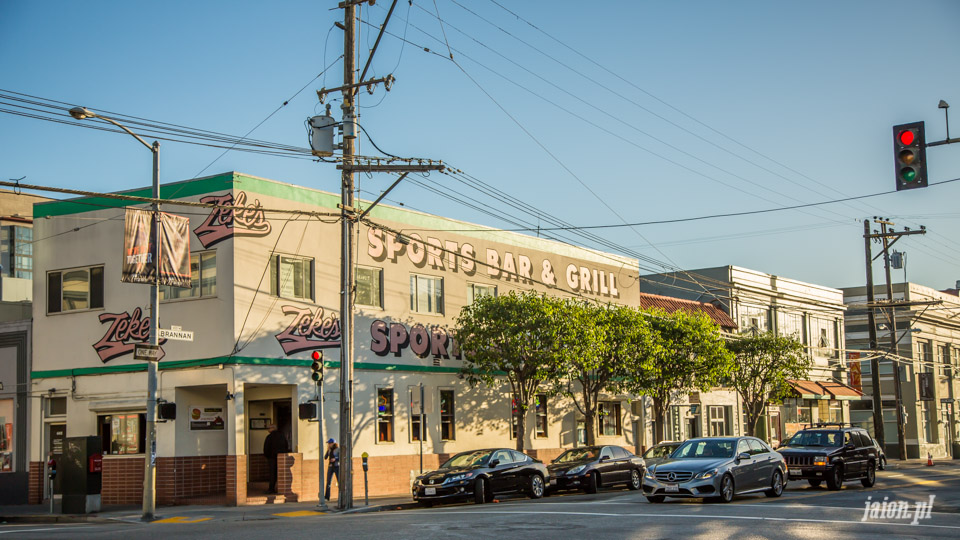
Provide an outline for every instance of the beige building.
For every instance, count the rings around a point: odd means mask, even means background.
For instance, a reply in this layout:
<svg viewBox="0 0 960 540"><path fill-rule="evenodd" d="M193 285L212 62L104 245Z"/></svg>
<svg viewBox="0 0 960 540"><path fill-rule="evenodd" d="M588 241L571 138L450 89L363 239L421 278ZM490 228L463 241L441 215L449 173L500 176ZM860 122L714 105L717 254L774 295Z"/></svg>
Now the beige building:
<svg viewBox="0 0 960 540"><path fill-rule="evenodd" d="M162 210L190 217L192 289L161 288L160 327L194 333L192 341L166 340L159 366L159 398L176 408L176 419L157 423L157 496L159 505L211 501L233 504L313 499L317 494L318 424L298 417L298 406L316 397L310 376L311 352L323 350L327 368L322 392L325 406L324 433L336 437L339 430L339 318L340 229L336 195L236 173L226 174L161 186L161 198L242 206L234 211L165 205ZM515 288L634 305L639 303L637 260L398 208L379 206L369 216L384 229L360 226L357 241L355 340L355 455L370 454L370 495L409 492L411 473L418 471L422 436L424 469L434 468L447 455L477 447L514 446L509 388L470 387L459 378L459 351L451 331L460 309L478 295L503 294ZM37 235L50 238L35 250L33 393L44 398L31 414L32 499L39 502L42 462L58 443L50 434L64 428L67 436L98 435L103 443L103 504L138 503L141 497L144 451L145 363L133 359L134 344L148 341L148 286L120 282L124 203L106 199L77 199L36 205ZM569 400L542 396L528 413L530 454L547 460L583 439L582 422ZM597 442L640 449L643 412L625 396L605 396ZM262 450L267 424L276 423L288 439L291 452L281 458L280 496L265 495L267 475ZM363 495L362 473L356 457L354 496ZM424 389L424 418L418 416L420 384ZM392 231L401 231L410 242L402 242ZM148 195L147 188L129 194Z"/></svg>

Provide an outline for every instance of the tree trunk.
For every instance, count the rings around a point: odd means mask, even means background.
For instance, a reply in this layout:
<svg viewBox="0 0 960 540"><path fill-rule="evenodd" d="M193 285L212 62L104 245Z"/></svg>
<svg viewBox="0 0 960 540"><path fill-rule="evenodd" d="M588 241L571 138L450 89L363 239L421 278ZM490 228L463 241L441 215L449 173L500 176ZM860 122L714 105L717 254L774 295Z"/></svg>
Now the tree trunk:
<svg viewBox="0 0 960 540"><path fill-rule="evenodd" d="M666 406L659 398L653 397L653 407L655 423L655 431L654 435L655 443L661 443L665 438L665 431L666 417L665 412Z"/></svg>
<svg viewBox="0 0 960 540"><path fill-rule="evenodd" d="M596 444L596 413L595 406L588 406L585 407L584 425L586 437L586 446L592 446Z"/></svg>
<svg viewBox="0 0 960 540"><path fill-rule="evenodd" d="M525 410L523 405L518 404L517 423L516 450L520 452L524 452L524 448L526 431Z"/></svg>
<svg viewBox="0 0 960 540"><path fill-rule="evenodd" d="M753 404L749 405L745 404L745 411L747 415L746 430L746 435L751 436L755 436L757 424L762 416L763 406L763 401L758 404Z"/></svg>

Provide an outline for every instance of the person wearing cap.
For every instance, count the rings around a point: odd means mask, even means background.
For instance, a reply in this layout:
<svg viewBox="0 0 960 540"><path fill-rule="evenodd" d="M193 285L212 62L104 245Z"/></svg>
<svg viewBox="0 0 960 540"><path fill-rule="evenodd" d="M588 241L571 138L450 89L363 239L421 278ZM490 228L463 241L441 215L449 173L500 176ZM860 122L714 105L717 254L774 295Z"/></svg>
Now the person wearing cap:
<svg viewBox="0 0 960 540"><path fill-rule="evenodd" d="M339 486L339 469L340 455L339 448L335 439L331 438L327 441L327 450L324 457L328 462L328 466L325 493L325 497L328 501L330 498L331 482L333 476L336 475L338 484Z"/></svg>
<svg viewBox="0 0 960 540"><path fill-rule="evenodd" d="M268 434L264 441L263 452L268 464L269 480L270 478L267 494L277 494L276 487L278 474L277 467L277 456L281 453L285 453L289 451L288 443L283 433L279 432L275 423L268 426Z"/></svg>

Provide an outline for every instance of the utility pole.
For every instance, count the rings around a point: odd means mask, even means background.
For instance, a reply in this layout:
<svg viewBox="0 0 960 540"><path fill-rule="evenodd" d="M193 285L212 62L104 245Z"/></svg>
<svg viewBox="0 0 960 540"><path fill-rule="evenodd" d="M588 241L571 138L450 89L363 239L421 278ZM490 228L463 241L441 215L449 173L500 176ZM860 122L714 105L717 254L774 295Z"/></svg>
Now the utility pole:
<svg viewBox="0 0 960 540"><path fill-rule="evenodd" d="M870 352L877 350L877 337L874 307L874 288L872 270L871 235L869 219L864 219L864 233L866 264L866 283L869 347ZM882 403L879 356L871 353L870 365L871 371L874 430L874 437L886 452L885 434L882 411Z"/></svg>

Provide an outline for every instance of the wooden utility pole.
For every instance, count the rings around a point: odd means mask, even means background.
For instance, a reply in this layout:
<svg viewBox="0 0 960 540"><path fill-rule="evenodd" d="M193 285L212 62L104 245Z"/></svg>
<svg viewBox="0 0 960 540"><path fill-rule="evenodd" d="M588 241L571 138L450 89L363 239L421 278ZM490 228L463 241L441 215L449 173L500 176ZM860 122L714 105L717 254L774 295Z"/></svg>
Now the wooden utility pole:
<svg viewBox="0 0 960 540"><path fill-rule="evenodd" d="M864 219L864 232L866 267L866 288L869 342L871 374L874 430L874 437L886 452L885 434L882 411L882 403L879 356L873 353L877 350L877 337L874 304L875 297L872 270L871 235L869 219Z"/></svg>

